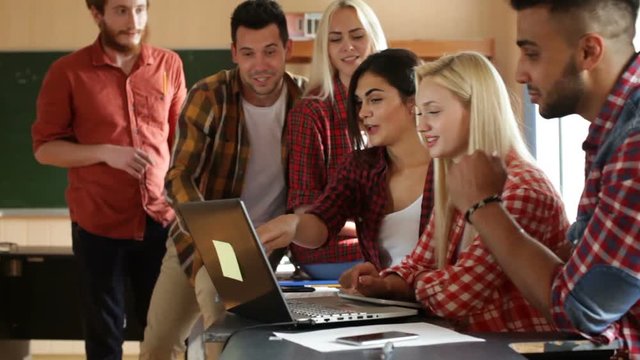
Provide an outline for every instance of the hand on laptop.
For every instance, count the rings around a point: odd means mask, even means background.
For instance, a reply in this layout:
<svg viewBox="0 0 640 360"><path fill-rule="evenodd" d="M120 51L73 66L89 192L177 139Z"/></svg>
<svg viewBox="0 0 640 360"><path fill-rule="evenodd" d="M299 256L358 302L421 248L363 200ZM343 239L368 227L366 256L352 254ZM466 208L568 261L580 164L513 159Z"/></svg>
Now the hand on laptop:
<svg viewBox="0 0 640 360"><path fill-rule="evenodd" d="M298 222L298 216L294 214L289 214L285 215L279 216L260 226L256 230L258 237L263 245L264 245L265 251L270 252L276 249L288 246L293 240L295 235Z"/></svg>
<svg viewBox="0 0 640 360"><path fill-rule="evenodd" d="M360 294L358 286L360 281L361 276L364 280L366 277L366 282L378 284L382 279L374 265L369 262L364 262L366 263L359 264L346 271L340 276L339 281L341 287L341 291L352 294ZM363 295L368 295L362 292Z"/></svg>
<svg viewBox="0 0 640 360"><path fill-rule="evenodd" d="M396 275L390 275L385 277L381 277L378 271L372 263L366 262L355 266L342 274L339 280L342 290L347 293L356 294L360 294L370 297L405 300L406 299L415 300L415 296L412 288L403 279Z"/></svg>

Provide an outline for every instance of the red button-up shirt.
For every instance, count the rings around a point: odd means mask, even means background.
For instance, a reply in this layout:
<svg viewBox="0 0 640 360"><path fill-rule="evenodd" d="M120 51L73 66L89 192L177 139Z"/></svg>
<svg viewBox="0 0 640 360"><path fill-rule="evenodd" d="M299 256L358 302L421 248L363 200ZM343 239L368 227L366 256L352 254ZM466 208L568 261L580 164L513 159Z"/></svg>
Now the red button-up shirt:
<svg viewBox="0 0 640 360"><path fill-rule="evenodd" d="M56 140L64 140L82 144L109 144L136 147L150 154L154 163L139 180L125 172L101 163L69 169L66 198L72 220L88 231L98 235L112 238L143 239L146 214L166 226L175 216L164 197L164 178L170 162L170 148L179 111L186 94L185 83L181 60L175 52L143 45L137 62L128 75L112 63L97 39L93 44L61 58L52 65L43 82L37 102L37 118L32 128L33 148L35 152L42 144Z"/></svg>

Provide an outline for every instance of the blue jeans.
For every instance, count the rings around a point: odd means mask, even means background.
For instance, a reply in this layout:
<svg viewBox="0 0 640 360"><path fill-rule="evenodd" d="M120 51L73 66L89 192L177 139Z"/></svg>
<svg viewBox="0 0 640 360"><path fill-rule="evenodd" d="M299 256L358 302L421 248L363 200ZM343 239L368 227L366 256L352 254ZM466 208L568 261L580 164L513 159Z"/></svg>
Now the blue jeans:
<svg viewBox="0 0 640 360"><path fill-rule="evenodd" d="M88 232L75 223L72 223L72 231L73 251L78 264L80 283L82 288L83 322L87 360L102 359L121 359L126 321L125 300L125 287L130 280L134 301L135 317L142 326L146 326L146 316L152 292L159 273L161 262L166 250L167 229L147 216L146 228L143 242L130 239L115 239L99 236Z"/></svg>

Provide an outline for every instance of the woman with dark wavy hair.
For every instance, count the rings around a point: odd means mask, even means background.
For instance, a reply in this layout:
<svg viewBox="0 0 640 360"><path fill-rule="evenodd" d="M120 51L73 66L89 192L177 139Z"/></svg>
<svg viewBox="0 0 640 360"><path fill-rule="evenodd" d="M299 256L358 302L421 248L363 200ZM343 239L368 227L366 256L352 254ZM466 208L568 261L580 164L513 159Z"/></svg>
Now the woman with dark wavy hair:
<svg viewBox="0 0 640 360"><path fill-rule="evenodd" d="M320 197L303 213L283 215L259 227L258 234L268 250L287 246L291 243L311 249L320 247L330 238L336 235L348 219L355 221L360 248L365 259L380 270L399 263L404 256L412 251L424 228L432 207L432 183L430 171L431 159L416 131L414 67L421 63L415 54L408 50L400 49L388 49L369 56L353 73L348 91L348 121L350 138L357 150L345 156L336 174Z"/></svg>

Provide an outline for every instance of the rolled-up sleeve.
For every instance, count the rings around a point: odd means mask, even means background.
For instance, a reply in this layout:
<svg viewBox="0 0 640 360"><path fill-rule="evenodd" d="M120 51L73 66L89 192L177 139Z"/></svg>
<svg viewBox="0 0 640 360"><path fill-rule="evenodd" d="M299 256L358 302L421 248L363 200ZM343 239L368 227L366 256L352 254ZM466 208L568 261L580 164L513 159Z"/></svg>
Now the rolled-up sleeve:
<svg viewBox="0 0 640 360"><path fill-rule="evenodd" d="M63 59L57 61L51 66L44 79L36 103L36 120L32 126L32 141L33 151L36 152L41 145L50 141L64 139L69 140L73 140L74 135L72 125L72 103L73 99L71 89L71 83L67 73L62 64Z"/></svg>

